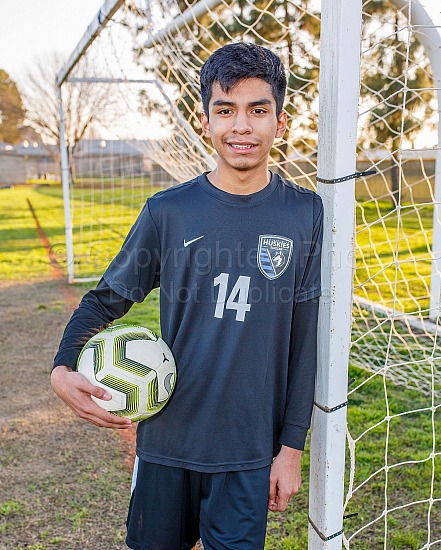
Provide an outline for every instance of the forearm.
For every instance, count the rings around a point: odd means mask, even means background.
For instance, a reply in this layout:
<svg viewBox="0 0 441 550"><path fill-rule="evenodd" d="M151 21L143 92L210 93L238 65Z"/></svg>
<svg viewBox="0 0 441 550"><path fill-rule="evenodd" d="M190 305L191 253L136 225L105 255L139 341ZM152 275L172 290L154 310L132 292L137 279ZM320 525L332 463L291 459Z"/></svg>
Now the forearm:
<svg viewBox="0 0 441 550"><path fill-rule="evenodd" d="M313 405L315 385L315 379L317 364L317 323L319 303L319 298L298 303L293 316L288 387L284 424L279 440L279 444L299 450L303 450L307 432L310 426Z"/></svg>
<svg viewBox="0 0 441 550"><path fill-rule="evenodd" d="M54 359L53 368L60 365L63 365L75 370L78 357L83 347L92 336L104 328L108 324L121 317L128 311L134 303L120 296L111 289L106 282L102 279L94 290L89 291L83 298L79 306L73 314L66 327L56 355Z"/></svg>
<svg viewBox="0 0 441 550"><path fill-rule="evenodd" d="M66 328L57 353L51 375L51 385L56 394L74 411L77 416L98 426L119 429L131 428L132 424L130 420L113 415L99 406L92 400L91 396L106 400L111 399L110 393L103 388L95 386L83 375L75 371L77 360L83 346L90 338L94 334L109 323L125 314L133 303L121 297L112 290L105 281L101 280L96 289L87 293L72 316Z"/></svg>

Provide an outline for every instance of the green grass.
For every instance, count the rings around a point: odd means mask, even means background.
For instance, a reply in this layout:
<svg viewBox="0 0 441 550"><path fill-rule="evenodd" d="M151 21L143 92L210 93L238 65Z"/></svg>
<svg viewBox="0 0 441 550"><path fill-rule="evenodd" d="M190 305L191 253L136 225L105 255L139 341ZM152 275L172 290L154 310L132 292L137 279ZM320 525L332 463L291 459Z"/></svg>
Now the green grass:
<svg viewBox="0 0 441 550"><path fill-rule="evenodd" d="M363 481L373 476L365 486L358 489L350 501L346 514L355 513L359 515L344 522L345 533L348 538L362 526L371 522L381 515L387 499L389 509L408 503L429 499L431 492L432 474L434 478L434 498L441 498L441 456L432 461L430 457L433 447L436 452L441 452L441 410L433 414L434 437L432 433L432 411L417 411L427 408L431 401L418 392L395 385L390 381L377 376L350 395L348 410L348 429L354 439L367 432L355 445L356 461L354 487L358 487ZM387 517L387 548L401 550L421 548L427 541L427 524L430 520L433 541L441 536L441 506L434 505L429 517L429 506L426 502L389 513ZM299 494L291 502L288 513L284 515L270 514L268 523L267 550L304 550L307 546L307 527L308 520L307 503L308 483L304 482ZM351 542L350 548L356 550L376 550L384 547L384 520L380 520L363 530ZM349 374L359 384L370 376L363 370L351 366ZM302 469L304 481L309 477L309 449L307 445ZM346 450L346 488L349 481L349 449ZM388 397L390 422L386 421L386 392ZM387 475L382 471L387 453L389 469ZM396 416L405 411L415 411L408 415ZM420 460L420 463L398 464Z"/></svg>
<svg viewBox="0 0 441 550"><path fill-rule="evenodd" d="M375 376L349 396L348 426L351 436L356 440L364 433L355 446L356 465L354 487L371 477L370 481L356 491L350 503L347 513L358 512L359 517L347 521L346 531L347 537L361 525L365 525L381 515L387 497L387 508L392 509L407 503L427 500L431 495L432 475L434 479L433 498L441 498L441 457L431 458L431 452L441 452L441 412L430 410L431 400L419 392L403 388L380 376ZM430 520L433 541L440 537L441 507L435 505L428 516L429 506L426 501L388 514L388 548L421 548L427 540L427 524ZM351 548L382 548L384 520L380 520L359 534ZM364 370L351 368L350 375L356 378L356 384L360 384L370 376ZM389 472L384 471L386 455ZM347 483L350 471L347 467Z"/></svg>
<svg viewBox="0 0 441 550"><path fill-rule="evenodd" d="M39 210L45 213L43 218L45 230L52 244L63 242L63 216L62 201L48 197L44 200L36 200L39 196L33 187L16 187L18 188L0 190L0 281L15 280L20 279L24 281L35 279L47 278L52 275L52 269L45 249L42 245L36 231L35 223L26 201L27 197L37 206Z"/></svg>
<svg viewBox="0 0 441 550"><path fill-rule="evenodd" d="M85 533L101 532L104 527L98 523L102 516L105 525L107 517L111 515L112 519L125 517L128 502L124 502L124 509L120 508L122 501L129 501L128 488L130 484L130 473L121 465L124 458L123 453L114 451L112 458L108 452L106 462L102 462L102 457L90 458L89 462L73 469L71 481L64 479L60 487L60 478L51 473L39 481L31 483L32 492L26 503L9 502L0 506L0 510L8 510L0 518L0 534L12 536L16 527L22 529L23 525L32 523L33 532L28 538L39 538L33 545L27 544L25 548L46 549L55 547L64 548L77 548ZM115 543L121 543L125 537L120 530L114 532ZM66 468L72 468L72 459L66 464ZM48 513L46 519L41 515L44 510ZM59 536L62 529L66 536ZM38 517L34 510L38 509ZM119 453L118 460L114 459Z"/></svg>
<svg viewBox="0 0 441 550"><path fill-rule="evenodd" d="M35 229L35 223L27 202L30 201L41 225L50 242L52 254L62 268L66 269L67 259L65 240L63 199L61 186L31 186L27 185L0 190L0 280L4 281L22 278L29 280L52 276L52 267ZM77 277L99 276L119 249L127 233L148 196L158 190L147 185L143 187L133 187L128 191L120 186L104 186L103 194L93 186L83 189L76 189L72 200L73 214L73 231L75 247L75 273ZM80 220L88 220L84 225L80 225Z"/></svg>
<svg viewBox="0 0 441 550"><path fill-rule="evenodd" d="M65 269L66 259L64 229L64 218L62 190L60 186L18 186L14 188L0 190L0 281L12 281L21 280L25 282L52 277L53 271L47 252L40 240L27 200L31 202L41 225L51 245L52 252L61 266ZM77 266L86 265L92 266L87 274L99 276L120 247L125 236L145 200L139 194L141 189L135 188L133 193L138 193L137 199L133 199L132 190L125 194L121 188L116 188L112 194L119 197L119 206L105 204L102 212L106 228L97 224L84 229L82 234L92 238L98 234L101 240L95 242L90 246L87 254L80 255ZM155 332L160 333L158 314L159 300L159 292L154 290L140 307L136 304L125 318L129 323L145 324ZM93 190L76 191L80 198L74 200L74 212L84 200L88 204L92 199ZM112 225L117 216L118 211L123 211L122 221L118 220L117 230ZM87 206L82 211L91 216L93 207ZM83 286L85 292L95 284L86 282ZM147 193L153 193L157 189L149 188Z"/></svg>
<svg viewBox="0 0 441 550"><path fill-rule="evenodd" d="M1 503L0 504L0 517L2 518L17 514L23 509L23 504L17 501L11 500Z"/></svg>
<svg viewBox="0 0 441 550"><path fill-rule="evenodd" d="M428 298L431 272L430 245L432 238L432 227L433 205L404 205L399 211L391 208L390 202L360 202L356 209L357 243L355 293L390 307L394 305L394 295L397 301L397 308L407 312L421 311L430 307Z"/></svg>
<svg viewBox="0 0 441 550"><path fill-rule="evenodd" d="M74 187L71 200L73 235L75 250L75 278L96 276L102 273L119 249L130 228L148 197L159 189L152 187L146 182L134 181L132 185L122 185L117 181L100 183L100 185L93 185L89 181L84 185L78 184ZM39 196L39 202L45 198L57 200L63 205L62 188L53 186L48 187L38 187L36 191ZM62 240L57 249L60 262L66 264L66 251ZM42 212L38 217L46 215Z"/></svg>

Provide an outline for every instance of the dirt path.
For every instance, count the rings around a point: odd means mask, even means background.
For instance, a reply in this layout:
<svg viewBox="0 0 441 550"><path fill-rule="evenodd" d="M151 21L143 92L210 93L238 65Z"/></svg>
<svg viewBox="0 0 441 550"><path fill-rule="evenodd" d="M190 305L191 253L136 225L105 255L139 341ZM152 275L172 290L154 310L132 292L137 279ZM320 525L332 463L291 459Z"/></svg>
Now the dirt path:
<svg viewBox="0 0 441 550"><path fill-rule="evenodd" d="M60 279L35 283L0 285L1 322L0 333L0 550L18 549L43 550L47 548L108 550L124 548L124 525L129 495L130 470L133 442L126 443L117 432L97 428L76 418L53 393L49 381L49 370L64 327L70 315ZM84 290L76 287L68 287L78 302ZM126 462L127 468L120 467Z"/></svg>

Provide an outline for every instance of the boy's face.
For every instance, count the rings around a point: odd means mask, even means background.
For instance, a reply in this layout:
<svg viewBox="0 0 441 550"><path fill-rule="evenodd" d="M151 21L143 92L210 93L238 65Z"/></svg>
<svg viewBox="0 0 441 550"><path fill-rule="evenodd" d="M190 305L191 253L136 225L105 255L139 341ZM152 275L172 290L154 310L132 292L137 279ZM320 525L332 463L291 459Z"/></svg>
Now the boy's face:
<svg viewBox="0 0 441 550"><path fill-rule="evenodd" d="M283 136L286 128L286 114L283 110L277 117L276 112L276 104L271 87L267 82L257 78L250 78L240 82L227 93L223 92L218 82L214 83L210 100L208 118L206 113L202 113L202 128L204 136L210 138L213 146L218 154L218 167L242 171L254 170L261 167L266 170L269 153L275 138Z"/></svg>

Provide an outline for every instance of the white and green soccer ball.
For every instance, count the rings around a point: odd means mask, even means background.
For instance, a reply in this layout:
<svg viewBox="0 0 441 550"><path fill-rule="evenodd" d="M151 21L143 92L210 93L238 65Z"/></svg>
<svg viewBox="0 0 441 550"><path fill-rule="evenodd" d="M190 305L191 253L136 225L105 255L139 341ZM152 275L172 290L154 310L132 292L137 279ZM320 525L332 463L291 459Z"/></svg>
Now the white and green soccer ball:
<svg viewBox="0 0 441 550"><path fill-rule="evenodd" d="M176 378L176 366L172 353L166 343L147 328L134 325L115 325L107 328L93 336L84 347L77 362L77 370L85 376L94 385L108 390L112 395L112 399L106 401L91 396L98 405L116 415L136 421L147 419L162 409L169 399L174 389Z"/></svg>

